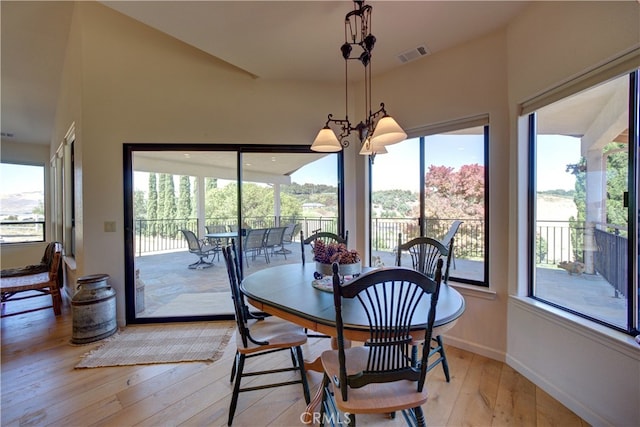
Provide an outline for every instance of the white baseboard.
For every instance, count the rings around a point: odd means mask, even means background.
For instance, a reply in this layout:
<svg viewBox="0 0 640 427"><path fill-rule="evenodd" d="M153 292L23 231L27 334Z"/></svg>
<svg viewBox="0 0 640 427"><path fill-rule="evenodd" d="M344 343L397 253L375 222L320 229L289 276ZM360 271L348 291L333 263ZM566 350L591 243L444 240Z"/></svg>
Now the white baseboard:
<svg viewBox="0 0 640 427"><path fill-rule="evenodd" d="M462 340L452 336L443 335L444 343L473 353L499 361L504 363L506 360L506 354L489 347L484 346L477 343L470 342L465 340Z"/></svg>
<svg viewBox="0 0 640 427"><path fill-rule="evenodd" d="M556 387L545 378L533 371L516 359L511 356L507 356L506 363L515 370L532 382L538 387L550 395L559 402L572 411L592 426L606 426L611 424L587 407L581 404L571 396Z"/></svg>

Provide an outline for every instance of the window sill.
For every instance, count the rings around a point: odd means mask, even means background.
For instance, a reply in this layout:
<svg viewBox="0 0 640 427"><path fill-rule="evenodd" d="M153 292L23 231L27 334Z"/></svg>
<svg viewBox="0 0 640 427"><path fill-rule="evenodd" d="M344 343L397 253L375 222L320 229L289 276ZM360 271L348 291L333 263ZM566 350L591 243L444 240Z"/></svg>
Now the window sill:
<svg viewBox="0 0 640 427"><path fill-rule="evenodd" d="M531 298L511 295L510 302L519 308L542 318L557 325L625 354L640 361L640 345L635 341L634 337L599 324L548 305L540 301L535 300Z"/></svg>
<svg viewBox="0 0 640 427"><path fill-rule="evenodd" d="M76 262L74 257L66 256L64 258L65 265L66 264L69 269L75 271L76 269Z"/></svg>
<svg viewBox="0 0 640 427"><path fill-rule="evenodd" d="M451 281L447 284L462 294L463 296L468 297L480 298L490 300L495 300L497 296L496 292L488 288L480 286L458 283Z"/></svg>

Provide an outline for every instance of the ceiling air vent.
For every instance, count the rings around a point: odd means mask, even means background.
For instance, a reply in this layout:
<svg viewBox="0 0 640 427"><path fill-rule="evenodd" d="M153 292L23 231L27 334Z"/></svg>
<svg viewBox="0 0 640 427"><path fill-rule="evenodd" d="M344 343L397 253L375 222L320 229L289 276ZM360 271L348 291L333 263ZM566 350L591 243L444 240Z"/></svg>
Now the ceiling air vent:
<svg viewBox="0 0 640 427"><path fill-rule="evenodd" d="M430 53L425 45L421 45L417 47L406 51L398 55L399 62L406 63L412 61L427 55Z"/></svg>

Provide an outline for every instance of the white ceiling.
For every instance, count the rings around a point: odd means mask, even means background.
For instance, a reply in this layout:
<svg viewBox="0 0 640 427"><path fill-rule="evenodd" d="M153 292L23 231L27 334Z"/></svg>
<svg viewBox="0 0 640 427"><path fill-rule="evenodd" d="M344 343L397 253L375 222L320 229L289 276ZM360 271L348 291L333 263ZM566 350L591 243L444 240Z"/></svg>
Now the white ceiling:
<svg viewBox="0 0 640 427"><path fill-rule="evenodd" d="M194 46L262 79L330 80L340 81L343 77L343 63L339 49L344 40L344 15L352 9L352 1L131 1L101 2L109 7ZM31 2L2 0L1 5L1 119L2 140L39 144L50 144L62 67L73 2ZM527 6L528 1L372 1L372 32L377 38L372 65L373 73L382 73L403 65L396 56L424 44L432 54L503 27Z"/></svg>

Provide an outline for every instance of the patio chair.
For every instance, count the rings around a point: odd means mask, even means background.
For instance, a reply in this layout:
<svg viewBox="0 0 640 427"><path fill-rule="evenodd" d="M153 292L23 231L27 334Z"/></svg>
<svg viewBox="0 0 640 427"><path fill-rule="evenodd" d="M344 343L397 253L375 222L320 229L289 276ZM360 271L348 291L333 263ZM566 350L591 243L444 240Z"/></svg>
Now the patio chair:
<svg viewBox="0 0 640 427"><path fill-rule="evenodd" d="M446 259L446 265L443 277L445 284L448 279L451 256L454 239L452 236L449 242L450 248L446 247L438 240L427 237L421 237L415 238L405 243L400 242L403 234L399 233L396 257L396 266L402 266L402 255L403 251L409 252L412 262L412 268L432 278L435 277L439 263ZM450 377L449 368L443 344L442 336L438 335L432 339L429 356L439 355L437 359L430 362L427 367L428 372L441 362L447 383L450 382ZM412 358L417 364L417 346L421 344L416 342L412 348Z"/></svg>
<svg viewBox="0 0 640 427"><path fill-rule="evenodd" d="M188 266L189 269L201 269L208 268L213 266L213 262L207 260L210 256L213 260L217 254L219 260L220 247L216 245L210 245L205 241L198 239L194 233L190 230L182 229L181 231L187 241L189 252L194 254L199 257L198 261Z"/></svg>
<svg viewBox="0 0 640 427"><path fill-rule="evenodd" d="M292 251L284 247L293 243L293 240L297 234L298 235L301 229L301 223L291 224L287 225L283 235L282 243L281 248L276 253L285 255L293 253Z"/></svg>
<svg viewBox="0 0 640 427"><path fill-rule="evenodd" d="M427 341L431 340L442 275L442 260L439 259L434 279L415 270L399 267L388 267L372 271L342 285L337 263L333 265L333 285L337 338L337 350L324 351L321 356L324 373L322 388L321 422L325 419L333 420L336 425L345 422L355 426L357 414L381 413L386 414L401 411L408 425L426 426L422 405L427 402L426 368L429 351L423 349L421 357L422 367L418 367L406 356L416 334L423 336ZM369 322L369 337L362 346L345 348L343 311L345 319L357 312ZM331 412L327 418L325 411Z"/></svg>
<svg viewBox="0 0 640 427"><path fill-rule="evenodd" d="M60 290L63 282L62 257L62 246L58 241L47 244L44 255L40 264L27 266L19 268L1 270L0 275L1 316L6 317L51 308L56 316L61 315L62 299ZM37 297L50 294L52 301L51 305L5 314L5 302Z"/></svg>
<svg viewBox="0 0 640 427"><path fill-rule="evenodd" d="M346 245L348 244L348 229L345 233L345 236L343 237L334 233L328 232L321 232L319 231L314 233L305 239L302 230L300 232L301 250L302 264L305 265L305 245L306 245L313 249L313 245L316 240L321 240L325 243L342 243Z"/></svg>
<svg viewBox="0 0 640 427"><path fill-rule="evenodd" d="M268 229L265 239L264 247L266 252L270 251L271 255L282 254L286 261L286 253L282 252L282 253L274 251L276 247L282 248L283 242L283 237L287 227L274 227ZM270 258L267 252L267 262L270 263Z"/></svg>
<svg viewBox="0 0 640 427"><path fill-rule="evenodd" d="M249 268L249 261L248 263L249 254L251 254L254 261L258 254L263 253L265 257L265 260L268 264L268 255L265 249L265 242L266 236L268 229L264 228L259 229L251 229L247 230L244 242L243 248L246 264Z"/></svg>
<svg viewBox="0 0 640 427"><path fill-rule="evenodd" d="M441 243L446 247L450 247L451 240L453 239L457 232L463 221L455 220L450 227L445 236L441 239ZM455 269L455 255L453 251L453 247L451 245L451 252L450 257ZM444 281L447 282L448 278L449 270L447 265L446 270L446 274L444 277Z"/></svg>
<svg viewBox="0 0 640 427"><path fill-rule="evenodd" d="M307 338L300 326L272 317L258 321L254 321L247 316L249 312L240 289L236 274L238 263L234 258L231 246L225 246L222 251L226 264L234 307L237 330L235 340L237 348L232 369L231 380L234 384L229 412L228 425L231 426L237 405L239 394L243 392L296 384L302 384L304 398L307 404L311 401L301 346L307 342ZM291 367L274 369L256 370L249 372L245 372L245 362L248 358L264 356L277 352L286 350L290 352ZM283 378L283 381L271 383L242 387L241 382L243 378L261 375L277 374L296 370L300 375L300 379Z"/></svg>
<svg viewBox="0 0 640 427"><path fill-rule="evenodd" d="M223 224L217 224L213 225L205 225L206 234L215 233L220 233L227 232L227 226ZM222 239L218 238L208 238L209 244L213 246L217 245L221 248L223 244ZM224 245L228 244L228 239L225 239Z"/></svg>

